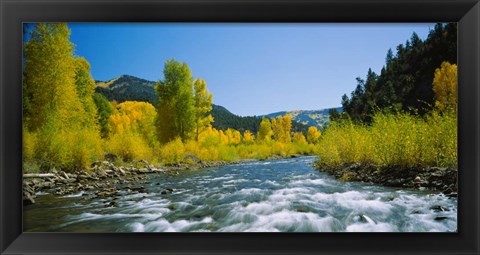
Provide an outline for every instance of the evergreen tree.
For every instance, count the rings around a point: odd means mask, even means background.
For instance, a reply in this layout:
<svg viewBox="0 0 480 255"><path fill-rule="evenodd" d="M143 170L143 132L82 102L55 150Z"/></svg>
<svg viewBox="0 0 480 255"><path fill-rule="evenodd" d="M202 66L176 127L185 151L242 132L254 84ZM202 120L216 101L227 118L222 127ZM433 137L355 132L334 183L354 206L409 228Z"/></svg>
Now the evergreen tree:
<svg viewBox="0 0 480 255"><path fill-rule="evenodd" d="M113 111L114 110L112 105L103 95L98 93L94 93L93 98L94 101L97 109L97 116L100 126L101 134L104 138L108 136L109 130L108 120Z"/></svg>
<svg viewBox="0 0 480 255"><path fill-rule="evenodd" d="M422 41L415 32L405 44L401 44L396 47L396 54L389 50L386 57L386 65L382 68L380 76L369 70L365 81L357 77L357 86L350 96L344 95L342 99L342 105L345 113L353 120L368 123L372 122L371 115L376 111L408 111L423 114L430 111L435 103L434 93L432 87L432 82L435 71L444 61L455 64L457 56L456 52L457 48L457 23L438 24L430 31L426 40Z"/></svg>

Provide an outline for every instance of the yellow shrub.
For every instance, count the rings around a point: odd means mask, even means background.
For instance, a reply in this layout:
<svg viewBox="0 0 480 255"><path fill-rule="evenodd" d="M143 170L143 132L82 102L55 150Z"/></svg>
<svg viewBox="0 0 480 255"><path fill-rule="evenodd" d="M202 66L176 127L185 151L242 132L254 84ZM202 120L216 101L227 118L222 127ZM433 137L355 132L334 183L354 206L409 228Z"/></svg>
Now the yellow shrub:
<svg viewBox="0 0 480 255"><path fill-rule="evenodd" d="M25 129L23 131L23 158L24 162L29 162L33 161L35 154L37 143L37 135L36 133L30 132Z"/></svg>
<svg viewBox="0 0 480 255"><path fill-rule="evenodd" d="M219 160L229 162L234 161L239 159L238 155L236 151L236 148L232 146L221 146L220 148L219 146L218 154Z"/></svg>
<svg viewBox="0 0 480 255"><path fill-rule="evenodd" d="M113 135L107 142L107 151L122 158L124 161L141 160L143 159L151 161L154 159L154 154L152 149L140 134L129 132L125 132Z"/></svg>
<svg viewBox="0 0 480 255"><path fill-rule="evenodd" d="M272 149L272 154L280 155L281 156L285 156L289 154L289 150L288 145L287 147L285 143L275 141L273 144Z"/></svg>
<svg viewBox="0 0 480 255"><path fill-rule="evenodd" d="M103 151L99 137L99 133L93 130L88 131L84 130L76 134L72 134L73 138L72 159L73 160L72 165L73 168L88 170L92 162L103 157Z"/></svg>
<svg viewBox="0 0 480 255"><path fill-rule="evenodd" d="M99 131L92 129L84 129L63 131L61 130L57 131L49 130L46 126L37 135L35 148L37 148L34 154L35 161L45 170L49 170L55 167L67 171L80 169L87 170L92 162L102 157L102 149Z"/></svg>
<svg viewBox="0 0 480 255"><path fill-rule="evenodd" d="M393 114L385 114L379 113L374 116L372 125L368 127L360 124L354 124L348 121L344 121L340 123L333 123L320 138L316 151L320 158L321 163L329 165L358 162L363 163L373 163L381 165L400 165L407 166L414 165L437 166L457 166L457 118L453 112L441 114L435 111L423 118L405 113Z"/></svg>
<svg viewBox="0 0 480 255"><path fill-rule="evenodd" d="M169 164L178 163L182 161L185 157L186 153L184 145L181 140L180 138L176 138L176 139L162 146L160 150L160 157L161 161L165 164Z"/></svg>

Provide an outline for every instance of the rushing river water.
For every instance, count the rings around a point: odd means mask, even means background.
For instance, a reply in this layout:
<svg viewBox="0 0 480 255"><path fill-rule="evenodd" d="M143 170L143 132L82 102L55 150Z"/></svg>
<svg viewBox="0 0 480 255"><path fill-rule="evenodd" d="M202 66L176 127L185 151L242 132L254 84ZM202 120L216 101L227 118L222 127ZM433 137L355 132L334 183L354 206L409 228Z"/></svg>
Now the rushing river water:
<svg viewBox="0 0 480 255"><path fill-rule="evenodd" d="M430 192L398 189L360 183L349 183L337 181L332 177L316 170L311 166L317 157L302 157L289 159L251 162L184 172L176 176L170 176L163 174L153 175L150 184L142 184L148 192L136 193L123 190L118 197L101 199L85 199L82 193L61 197L56 197L48 194L40 195L36 204L24 208L24 231L99 232L139 232L186 231L223 231L232 232L255 231L269 232L276 231L320 232L355 231L367 232L376 231L401 232L457 231L457 199ZM119 207L107 206L114 198ZM167 189L173 189L172 194L160 194Z"/></svg>

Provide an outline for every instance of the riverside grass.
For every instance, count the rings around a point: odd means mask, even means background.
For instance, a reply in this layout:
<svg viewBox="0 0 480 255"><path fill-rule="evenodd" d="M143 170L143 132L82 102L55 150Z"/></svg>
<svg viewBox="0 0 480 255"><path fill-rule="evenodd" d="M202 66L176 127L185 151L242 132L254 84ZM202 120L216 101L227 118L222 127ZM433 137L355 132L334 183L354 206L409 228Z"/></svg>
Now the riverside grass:
<svg viewBox="0 0 480 255"><path fill-rule="evenodd" d="M354 163L369 163L384 166L394 165L401 166L420 166L457 167L457 119L455 111L443 113L435 110L424 117L407 113L378 113L374 115L372 124L368 126L364 124L356 124L349 120L342 120L338 122L333 122L324 132L316 148L316 154L320 157L318 165L335 166Z"/></svg>
<svg viewBox="0 0 480 255"><path fill-rule="evenodd" d="M206 142L191 141L183 142L179 138L163 145L156 143L150 144L141 135L134 133L122 133L101 141L101 146L96 153L97 157L89 160L84 159L84 155L89 154L81 153L73 153L65 154L65 148L79 148L80 143L73 144L63 141L63 147L59 148L56 154L52 153L48 155L37 155L43 150L39 150L39 136L33 133L24 130L24 171L27 173L48 171L54 167L67 170L76 168L68 168L70 162L65 162L53 157L59 155L67 155L62 157L73 160L82 159L86 162L90 162L103 159L102 153L110 153L119 157L117 163L120 164L142 160L146 160L153 164L172 164L181 163L187 155L192 155L205 162L213 162L217 161L232 162L243 159L251 159L264 160L269 158L282 157L288 157L294 155L313 155L315 150L315 145L301 141L296 143L296 141L285 143L272 140L268 141L242 142L235 144L229 144L218 140ZM58 164L46 169L42 169L39 160L40 156ZM83 170L89 171L89 166L84 164Z"/></svg>

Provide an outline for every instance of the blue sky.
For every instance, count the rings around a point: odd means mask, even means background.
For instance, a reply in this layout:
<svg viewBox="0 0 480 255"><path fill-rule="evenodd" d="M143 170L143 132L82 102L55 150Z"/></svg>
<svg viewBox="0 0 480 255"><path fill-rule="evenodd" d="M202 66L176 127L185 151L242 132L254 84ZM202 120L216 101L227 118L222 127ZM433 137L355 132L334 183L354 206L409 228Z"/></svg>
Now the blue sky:
<svg viewBox="0 0 480 255"><path fill-rule="evenodd" d="M172 58L188 64L195 78L200 77L206 80L208 89L212 92L214 103L221 105L238 115L259 115L286 110L311 110L341 106L341 97L345 92L348 96L356 85L355 77L365 77L369 68L378 73L384 64L388 48L394 50L398 44L404 44L415 31L423 40L427 37L429 28L434 28L433 24L234 24L144 23L70 23L71 40L76 46L75 54L84 57L90 62L92 75L97 80L107 80L126 74L154 81L164 78L162 72L166 60Z"/></svg>

